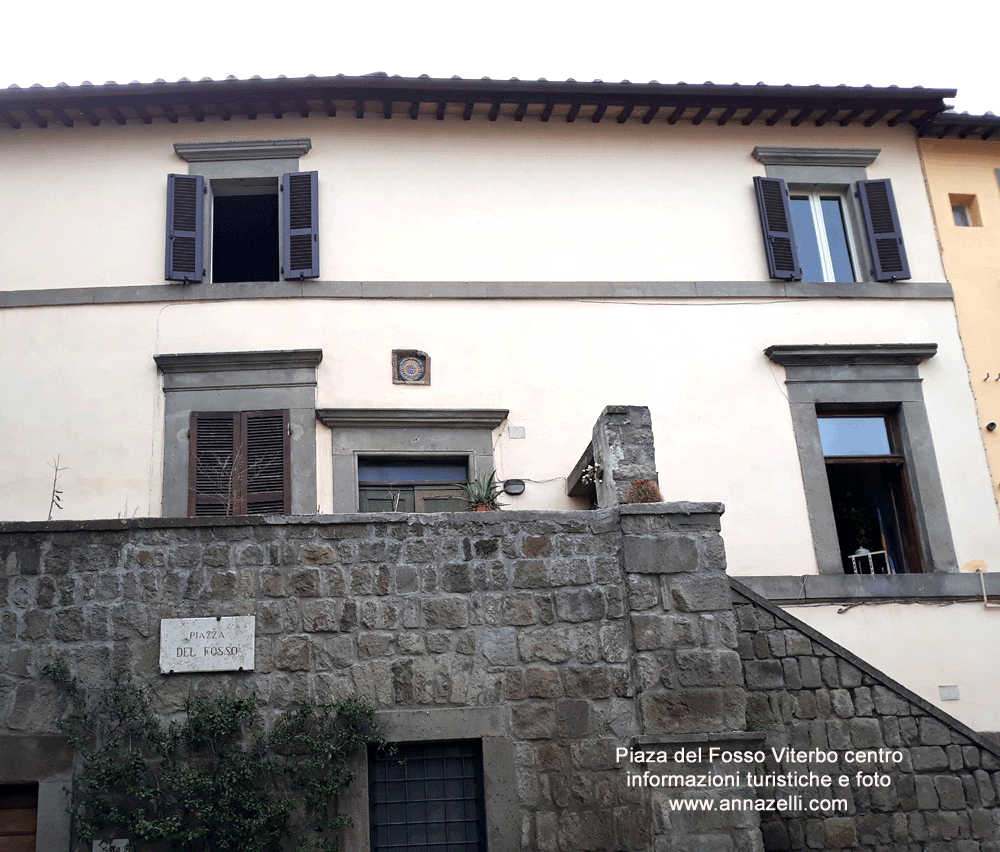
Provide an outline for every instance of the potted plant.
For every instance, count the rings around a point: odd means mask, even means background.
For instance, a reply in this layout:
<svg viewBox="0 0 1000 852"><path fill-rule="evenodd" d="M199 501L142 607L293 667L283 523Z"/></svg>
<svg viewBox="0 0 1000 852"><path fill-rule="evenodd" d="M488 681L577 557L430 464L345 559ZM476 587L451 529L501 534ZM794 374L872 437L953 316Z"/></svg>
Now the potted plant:
<svg viewBox="0 0 1000 852"><path fill-rule="evenodd" d="M503 487L497 483L495 478L496 470L487 475L481 475L469 483L460 485L463 497L468 503L468 511L482 511L495 510L506 504L500 502L498 498L503 492Z"/></svg>

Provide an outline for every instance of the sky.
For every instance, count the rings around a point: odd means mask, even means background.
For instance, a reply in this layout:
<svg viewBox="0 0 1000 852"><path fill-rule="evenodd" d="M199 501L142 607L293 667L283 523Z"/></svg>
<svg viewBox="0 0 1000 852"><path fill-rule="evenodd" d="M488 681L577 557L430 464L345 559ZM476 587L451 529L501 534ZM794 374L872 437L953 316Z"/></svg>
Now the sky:
<svg viewBox="0 0 1000 852"><path fill-rule="evenodd" d="M843 0L835 5L777 0L768 3L692 0L676 5L671 2L515 0L506 2L443 0L381 0L369 3L307 0L286 3L216 0L179 4L142 4L118 0L21 2L4 12L6 36L0 58L0 86L118 82L259 76L354 75L379 71L406 76L527 79L686 82L903 86L959 89L957 98L950 100L959 111L1000 113L999 68L995 36L1000 26L1000 2L983 0L937 5L952 17L944 21L932 17L933 5L882 0Z"/></svg>

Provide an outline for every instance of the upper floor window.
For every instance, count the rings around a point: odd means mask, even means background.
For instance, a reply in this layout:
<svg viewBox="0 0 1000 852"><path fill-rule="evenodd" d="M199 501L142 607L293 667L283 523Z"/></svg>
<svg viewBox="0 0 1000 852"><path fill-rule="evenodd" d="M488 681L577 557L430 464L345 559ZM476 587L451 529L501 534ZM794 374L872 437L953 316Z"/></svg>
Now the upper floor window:
<svg viewBox="0 0 1000 852"><path fill-rule="evenodd" d="M166 280L190 283L210 280L218 283L293 280L319 277L318 192L318 173L298 171L298 157L310 149L308 139L264 142L176 144L174 150L191 164L189 175L168 174L167 191Z"/></svg>
<svg viewBox="0 0 1000 852"><path fill-rule="evenodd" d="M754 148L754 157L766 165L767 177L754 177L754 181L770 278L790 281L847 282L870 280L885 282L908 279L910 274L891 182L887 179L869 180L865 169L880 153L874 149Z"/></svg>
<svg viewBox="0 0 1000 852"><path fill-rule="evenodd" d="M811 281L851 282L856 281L851 249L845 217L845 199L842 195L815 192L802 194L793 192L790 196L790 210L798 247L803 279Z"/></svg>

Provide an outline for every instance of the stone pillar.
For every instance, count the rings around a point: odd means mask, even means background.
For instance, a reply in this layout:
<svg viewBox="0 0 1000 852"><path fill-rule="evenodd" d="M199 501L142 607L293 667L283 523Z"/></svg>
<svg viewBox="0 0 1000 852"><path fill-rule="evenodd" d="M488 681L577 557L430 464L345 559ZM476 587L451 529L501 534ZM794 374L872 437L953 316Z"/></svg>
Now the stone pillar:
<svg viewBox="0 0 1000 852"><path fill-rule="evenodd" d="M654 446L649 407L641 406L607 406L596 422L593 431L592 445L596 466L603 471L595 483L598 508L608 508L623 503L628 486L636 479L643 478L657 481Z"/></svg>
<svg viewBox="0 0 1000 852"><path fill-rule="evenodd" d="M747 783L747 766L711 760L711 748L756 752L763 745L763 735L746 732L746 697L741 660L736 650L738 633L725 566L725 551L720 532L721 503L657 503L620 506L623 568L627 585L633 648L632 662L641 733L635 740L635 749L669 753L672 762L652 766L633 763L629 771L695 779L706 774L728 780L708 785L673 784L647 787L653 809L654 852L689 852L702 849L763 852L759 815L751 809L686 811L676 805L683 800L754 801L756 793ZM680 750L684 759L675 763L672 758Z"/></svg>

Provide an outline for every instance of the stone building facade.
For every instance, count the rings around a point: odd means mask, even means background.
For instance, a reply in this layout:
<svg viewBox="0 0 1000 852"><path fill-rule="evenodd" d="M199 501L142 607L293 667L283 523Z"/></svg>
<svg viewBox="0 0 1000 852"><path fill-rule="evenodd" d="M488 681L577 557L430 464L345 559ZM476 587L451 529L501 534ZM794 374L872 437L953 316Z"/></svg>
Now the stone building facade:
<svg viewBox="0 0 1000 852"><path fill-rule="evenodd" d="M253 690L269 712L299 701L358 694L373 702L388 738L402 744L445 740L479 743L488 850L997 850L999 760L993 745L742 587L733 594L719 523L722 506L676 502L578 512L347 515L280 519L167 519L0 525L0 783L38 783L39 852L66 852L71 846L64 791L73 777L71 757L56 734L57 689L40 676L58 655L80 678L100 679L119 667L155 687L163 714L176 713L190 694L244 694ZM159 665L160 619L209 616L255 616L256 660L253 672L161 674ZM810 791L807 784L786 791L750 782L795 767L774 762L771 748L836 750L836 775L846 774L845 753L889 748L903 756L878 767L890 785ZM357 757L358 780L342 804L356 823L344 838L346 849L370 850L368 761ZM763 813L755 809L801 788L803 807ZM820 800L841 799L845 810L830 812ZM733 752L764 757L734 764ZM667 763L648 763L649 753L667 755Z"/></svg>

